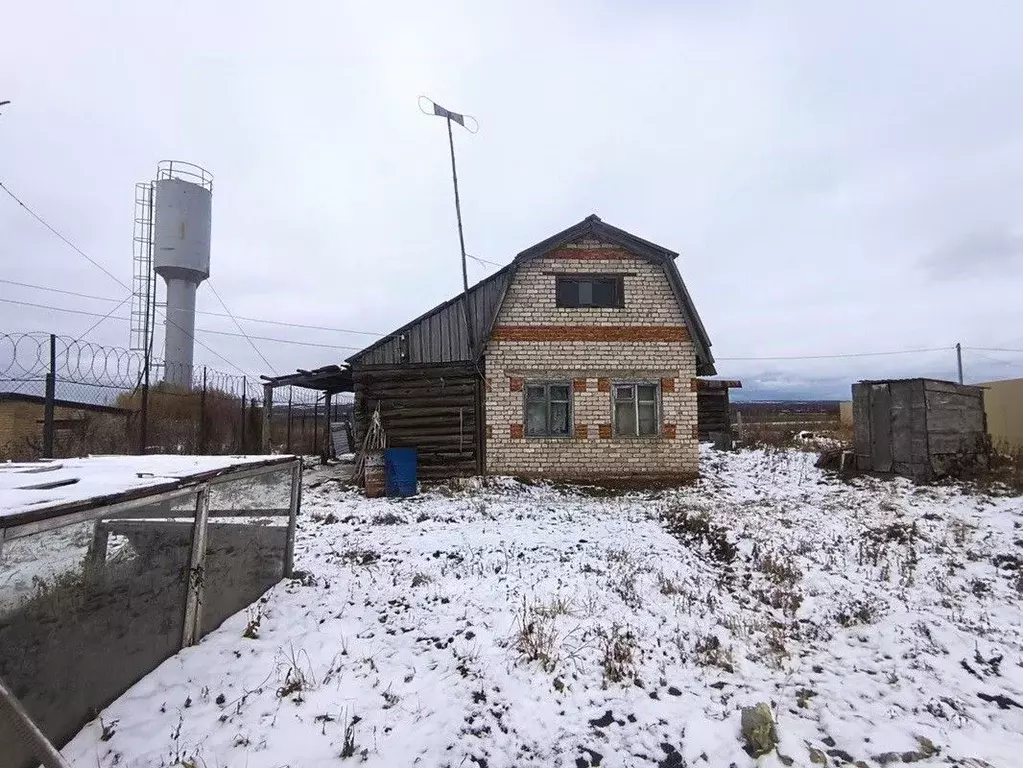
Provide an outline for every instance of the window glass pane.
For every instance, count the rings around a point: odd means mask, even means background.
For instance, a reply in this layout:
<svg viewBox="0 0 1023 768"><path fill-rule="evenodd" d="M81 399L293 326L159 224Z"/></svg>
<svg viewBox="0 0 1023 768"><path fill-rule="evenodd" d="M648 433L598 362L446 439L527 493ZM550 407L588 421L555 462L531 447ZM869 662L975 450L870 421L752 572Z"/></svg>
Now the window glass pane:
<svg viewBox="0 0 1023 768"><path fill-rule="evenodd" d="M550 434L555 435L565 435L569 434L569 404L566 402L552 402L550 406Z"/></svg>
<svg viewBox="0 0 1023 768"><path fill-rule="evenodd" d="M592 281L586 280L580 280L578 283L578 306L591 306L593 303L593 285Z"/></svg>
<svg viewBox="0 0 1023 768"><path fill-rule="evenodd" d="M549 388L550 395L549 396L551 401L568 401L569 397L569 389L567 385L551 385Z"/></svg>
<svg viewBox="0 0 1023 768"><path fill-rule="evenodd" d="M657 385L638 385L638 399L641 401L656 401L656 397Z"/></svg>
<svg viewBox="0 0 1023 768"><path fill-rule="evenodd" d="M615 400L632 400L633 397L634 387L630 385L626 386L615 386Z"/></svg>
<svg viewBox="0 0 1023 768"><path fill-rule="evenodd" d="M525 429L527 434L532 435L541 435L546 434L546 426L547 422L546 413L546 403L542 401L536 402L527 402L525 412Z"/></svg>
<svg viewBox="0 0 1023 768"><path fill-rule="evenodd" d="M557 306L566 307L579 307L579 281L571 278L557 278L556 301Z"/></svg>
<svg viewBox="0 0 1023 768"><path fill-rule="evenodd" d="M639 435L655 435L657 431L656 403L640 401L638 405L639 423Z"/></svg>
<svg viewBox="0 0 1023 768"><path fill-rule="evenodd" d="M592 302L593 306L602 307L610 307L617 306L616 293L617 279L599 279L592 282Z"/></svg>
<svg viewBox="0 0 1023 768"><path fill-rule="evenodd" d="M614 407L615 431L618 435L627 436L634 436L637 434L636 427L636 420L635 405L631 402L616 402Z"/></svg>
<svg viewBox="0 0 1023 768"><path fill-rule="evenodd" d="M526 394L527 400L543 401L545 397L545 387L529 385L527 387Z"/></svg>

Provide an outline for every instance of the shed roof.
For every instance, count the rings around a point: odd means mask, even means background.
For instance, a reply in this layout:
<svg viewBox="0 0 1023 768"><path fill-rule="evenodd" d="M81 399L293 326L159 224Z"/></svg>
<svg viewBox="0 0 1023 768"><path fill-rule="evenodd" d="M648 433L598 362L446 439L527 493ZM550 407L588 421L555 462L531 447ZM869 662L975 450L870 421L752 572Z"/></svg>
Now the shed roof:
<svg viewBox="0 0 1023 768"><path fill-rule="evenodd" d="M123 415L134 413L135 409L60 399L54 399L53 403L55 407L99 413ZM17 392L0 392L0 403L21 403L45 406L46 397Z"/></svg>
<svg viewBox="0 0 1023 768"><path fill-rule="evenodd" d="M324 392L330 394L354 391L354 386L352 372L348 366L329 365L311 370L298 369L296 373L270 377L266 375L259 377L265 382L275 387L286 386L292 386Z"/></svg>
<svg viewBox="0 0 1023 768"><path fill-rule="evenodd" d="M462 294L458 294L346 359L352 365L397 364L401 359L403 343L408 362L428 363L475 359L481 354L502 305L508 284L519 266L563 246L589 236L620 246L631 253L663 266L675 297L691 334L696 351L698 375L716 374L709 337L675 263L679 254L606 223L593 214L574 225L520 252L512 262L469 289L469 306L477 348L470 350L465 328Z"/></svg>

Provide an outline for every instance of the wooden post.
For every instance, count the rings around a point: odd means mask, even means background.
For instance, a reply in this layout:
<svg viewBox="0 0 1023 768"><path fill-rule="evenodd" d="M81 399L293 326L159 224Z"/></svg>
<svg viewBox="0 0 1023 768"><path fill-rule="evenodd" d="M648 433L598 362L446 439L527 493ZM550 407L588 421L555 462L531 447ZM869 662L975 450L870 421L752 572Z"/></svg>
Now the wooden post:
<svg viewBox="0 0 1023 768"><path fill-rule="evenodd" d="M964 379L963 377L962 354L961 344L957 342L956 345L956 353L957 365L958 383L963 384Z"/></svg>
<svg viewBox="0 0 1023 768"><path fill-rule="evenodd" d="M53 458L54 452L54 421L55 381L56 371L55 360L56 338L54 334L50 334L49 347L49 369L45 381L45 394L42 454L42 458Z"/></svg>
<svg viewBox="0 0 1023 768"><path fill-rule="evenodd" d="M736 411L736 420L738 435L739 442L741 445L745 445L745 440L742 411Z"/></svg>
<svg viewBox="0 0 1023 768"><path fill-rule="evenodd" d="M314 401L313 420L313 434L312 449L311 453L315 454L319 446L318 433L318 413L319 399L318 395Z"/></svg>
<svg viewBox="0 0 1023 768"><path fill-rule="evenodd" d="M195 517L189 570L186 577L188 581L187 586L182 647L193 645L199 640L201 629L201 619L205 577L206 538L209 509L209 485L204 485L199 488L196 498Z"/></svg>
<svg viewBox="0 0 1023 768"><path fill-rule="evenodd" d="M264 455L269 455L271 452L271 417L273 393L273 385L269 383L263 384L264 396L262 420L261 450Z"/></svg>

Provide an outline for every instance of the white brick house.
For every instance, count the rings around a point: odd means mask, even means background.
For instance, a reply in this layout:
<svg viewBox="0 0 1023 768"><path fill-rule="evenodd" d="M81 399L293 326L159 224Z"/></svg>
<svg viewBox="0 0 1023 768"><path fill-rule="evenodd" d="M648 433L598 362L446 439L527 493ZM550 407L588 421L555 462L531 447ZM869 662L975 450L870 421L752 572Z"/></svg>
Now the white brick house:
<svg viewBox="0 0 1023 768"><path fill-rule="evenodd" d="M355 380L358 432L379 404L390 444L419 447L422 475L428 479L475 472L566 479L684 479L698 472L696 376L715 374L709 340L675 264L677 254L591 217L520 253L512 263L468 291L434 309L350 358Z"/></svg>

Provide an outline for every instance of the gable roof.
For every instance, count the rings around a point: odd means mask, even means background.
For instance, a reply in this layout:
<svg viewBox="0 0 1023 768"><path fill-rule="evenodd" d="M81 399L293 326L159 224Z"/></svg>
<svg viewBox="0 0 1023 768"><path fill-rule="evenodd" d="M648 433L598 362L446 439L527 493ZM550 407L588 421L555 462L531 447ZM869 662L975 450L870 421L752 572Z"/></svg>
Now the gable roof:
<svg viewBox="0 0 1023 768"><path fill-rule="evenodd" d="M504 300L505 293L515 272L520 265L580 239L590 237L619 246L637 256L662 266L691 335L696 352L698 376L716 374L709 338L675 262L679 254L606 223L595 215L590 215L578 223L520 252L511 263L469 289L468 297L475 349L470 350L466 333L463 294L459 294L437 306L348 358L349 363L355 365L392 365L400 363L404 351L406 363L424 363L462 361L477 359L489 337Z"/></svg>

